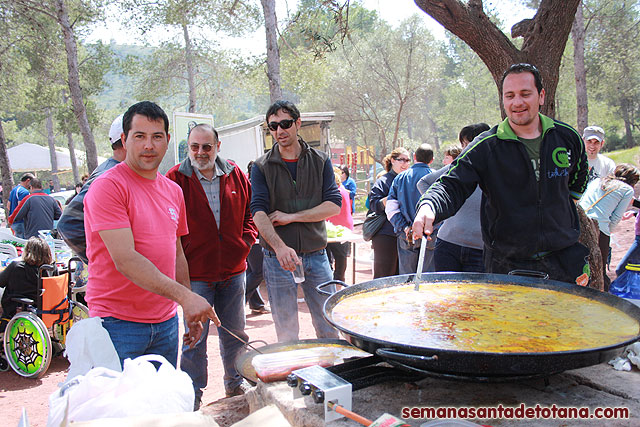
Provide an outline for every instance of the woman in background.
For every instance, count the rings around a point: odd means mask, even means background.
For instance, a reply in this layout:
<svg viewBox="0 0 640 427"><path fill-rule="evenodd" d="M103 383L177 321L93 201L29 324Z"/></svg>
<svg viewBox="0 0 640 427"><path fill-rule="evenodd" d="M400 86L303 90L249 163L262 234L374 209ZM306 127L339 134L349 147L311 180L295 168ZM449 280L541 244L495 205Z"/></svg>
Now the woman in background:
<svg viewBox="0 0 640 427"><path fill-rule="evenodd" d="M340 213L326 220L330 222L334 225L338 225L343 226L353 231L353 220L350 201L350 193L341 183L343 173L341 168L334 168L335 180L342 198L342 203ZM330 264L332 261L332 257L335 262L333 278L335 280L345 281L346 264L347 258L350 254L351 242L335 242L327 244L327 250Z"/></svg>
<svg viewBox="0 0 640 427"><path fill-rule="evenodd" d="M634 192L633 188L640 178L640 170L629 164L620 164L615 168L614 173L603 178L599 178L590 182L579 203L589 218L597 220L600 232L599 237L599 245L603 268L604 290L608 293L610 281L606 273L606 268L608 261L611 230L618 224L633 198Z"/></svg>
<svg viewBox="0 0 640 427"><path fill-rule="evenodd" d="M356 182L350 176L349 168L345 165L340 165L339 170L341 173L341 181L343 186L349 193L350 197L350 201L349 205L351 209L351 214L355 213L355 198L357 190Z"/></svg>
<svg viewBox="0 0 640 427"><path fill-rule="evenodd" d="M374 212L381 215L385 215L385 208L390 187L395 177L400 173L408 169L410 165L410 156L408 151L404 147L399 147L395 149L383 159L383 165L387 173L378 179L373 186L369 195L370 205L369 213ZM397 237L390 222L386 220L383 226L372 238L372 245L374 253L374 279L377 278L398 275Z"/></svg>

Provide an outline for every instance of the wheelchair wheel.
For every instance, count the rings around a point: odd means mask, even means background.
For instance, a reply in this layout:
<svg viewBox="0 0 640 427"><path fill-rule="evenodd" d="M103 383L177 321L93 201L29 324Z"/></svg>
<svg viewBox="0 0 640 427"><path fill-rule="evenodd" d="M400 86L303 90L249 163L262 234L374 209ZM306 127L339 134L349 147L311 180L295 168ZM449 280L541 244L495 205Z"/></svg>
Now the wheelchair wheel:
<svg viewBox="0 0 640 427"><path fill-rule="evenodd" d="M54 340L58 342L64 346L66 342L66 335L71 327L76 323L81 320L89 318L89 310L83 303L73 302L73 307L70 320L65 323L61 324L57 324L53 325L52 329L52 333Z"/></svg>
<svg viewBox="0 0 640 427"><path fill-rule="evenodd" d="M18 375L29 378L40 378L47 370L51 361L52 355L52 345L48 330L40 318L30 312L20 312L13 317L9 322L5 332L3 341L5 356L10 366Z"/></svg>

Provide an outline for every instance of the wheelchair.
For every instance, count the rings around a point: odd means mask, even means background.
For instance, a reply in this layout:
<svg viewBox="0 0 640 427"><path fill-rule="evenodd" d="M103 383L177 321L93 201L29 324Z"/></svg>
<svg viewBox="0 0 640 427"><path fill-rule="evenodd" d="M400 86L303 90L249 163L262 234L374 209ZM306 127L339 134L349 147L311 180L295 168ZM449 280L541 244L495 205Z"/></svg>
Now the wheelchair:
<svg viewBox="0 0 640 427"><path fill-rule="evenodd" d="M36 302L28 298L13 298L22 307L7 323L4 335L0 334L3 346L0 350L0 371L6 371L9 367L19 375L28 378L41 378L46 372L53 356L60 354L64 351L67 333L74 323L89 317L88 308L76 300L76 294L85 291L84 287L76 287L71 275L81 266L82 261L76 257L69 259L67 271L60 275L55 275L57 271L55 265L44 265L39 268L37 295ZM45 271L53 275L47 277ZM75 268L71 267L75 262Z"/></svg>

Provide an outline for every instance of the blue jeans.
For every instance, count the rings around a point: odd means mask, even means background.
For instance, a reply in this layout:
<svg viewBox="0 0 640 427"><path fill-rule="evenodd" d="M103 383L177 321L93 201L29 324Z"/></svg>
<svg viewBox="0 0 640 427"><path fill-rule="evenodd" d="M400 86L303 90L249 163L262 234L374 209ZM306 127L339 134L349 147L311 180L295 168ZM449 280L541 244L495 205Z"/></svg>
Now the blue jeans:
<svg viewBox="0 0 640 427"><path fill-rule="evenodd" d="M294 282L292 272L283 269L276 257L275 253L264 250L263 272L265 277L274 322L279 343L298 339L299 330L297 296L297 283ZM309 309L316 334L318 338L338 338L338 333L325 319L322 313L324 303L327 297L318 293L315 288L319 284L332 280L332 273L325 250L301 254L303 262L305 279L301 284L306 302ZM330 292L335 291L335 287L331 286L326 290Z"/></svg>
<svg viewBox="0 0 640 427"><path fill-rule="evenodd" d="M434 254L434 261L435 271L442 272L446 271L451 272L484 272L483 254L483 250L457 245L441 239L437 239Z"/></svg>
<svg viewBox="0 0 640 427"><path fill-rule="evenodd" d="M421 240L419 240L413 244L409 244L407 240L400 235L397 239L397 241L399 272L400 275L409 274L414 274L417 272ZM430 244L428 244L425 252L425 256L422 271L425 272L434 272L434 265L433 260L434 252L433 248L429 248Z"/></svg>
<svg viewBox="0 0 640 427"><path fill-rule="evenodd" d="M166 358L174 367L177 366L177 362L179 339L178 314L166 321L158 323L145 323L135 322L118 319L114 317L107 317L103 318L103 326L108 332L113 343L122 365L125 359L129 358L133 359L140 356L150 354L157 354Z"/></svg>
<svg viewBox="0 0 640 427"><path fill-rule="evenodd" d="M621 260L616 269L616 273L619 277L625 270L626 265L630 263L633 264L640 264L640 236L636 235L635 239L627 252Z"/></svg>
<svg viewBox="0 0 640 427"><path fill-rule="evenodd" d="M244 332L245 324L244 304L245 286L245 274L241 273L225 281L215 282L191 281L191 290L206 299L213 307L222 325L246 341L248 341L248 335ZM180 367L183 371L187 372L193 381L196 398L202 398L202 389L206 387L208 381L207 358L207 341L209 329L209 320L203 324L202 334L193 349L183 344ZM224 371L224 383L225 391L230 392L242 382L242 378L236 370L234 364L237 357L243 350L244 344L222 329L218 328L219 345ZM186 323L185 330L189 330Z"/></svg>
<svg viewBox="0 0 640 427"><path fill-rule="evenodd" d="M265 304L261 296L258 288L263 279L263 258L262 249L259 244L254 244L251 249L247 257L246 284L246 290L245 297L251 309L257 309L264 308Z"/></svg>
<svg viewBox="0 0 640 427"><path fill-rule="evenodd" d="M22 222L16 223L11 224L11 228L14 232L15 236L19 238L24 238L25 229L24 226L24 222L20 221Z"/></svg>

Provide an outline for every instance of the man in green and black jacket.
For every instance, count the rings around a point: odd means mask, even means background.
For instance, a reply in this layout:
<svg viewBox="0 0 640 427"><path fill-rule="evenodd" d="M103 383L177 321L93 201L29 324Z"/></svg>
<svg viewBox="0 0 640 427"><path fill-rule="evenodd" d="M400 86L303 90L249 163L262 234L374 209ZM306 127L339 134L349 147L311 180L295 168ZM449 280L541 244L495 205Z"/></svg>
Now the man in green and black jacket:
<svg viewBox="0 0 640 427"><path fill-rule="evenodd" d="M535 270L548 273L550 278L571 283L587 284L589 276L586 247L578 243L579 221L575 205L586 187L588 170L588 164L582 139L578 133L568 125L540 114L539 109L544 102L545 93L539 71L531 64L514 64L504 73L502 81L503 102L507 117L503 122L478 136L456 160L448 173L430 187L418 203L418 210L413 226L414 238L431 233L433 224L452 216L479 184L483 192L481 219L484 248L485 267L487 272L504 274L517 269Z"/></svg>

